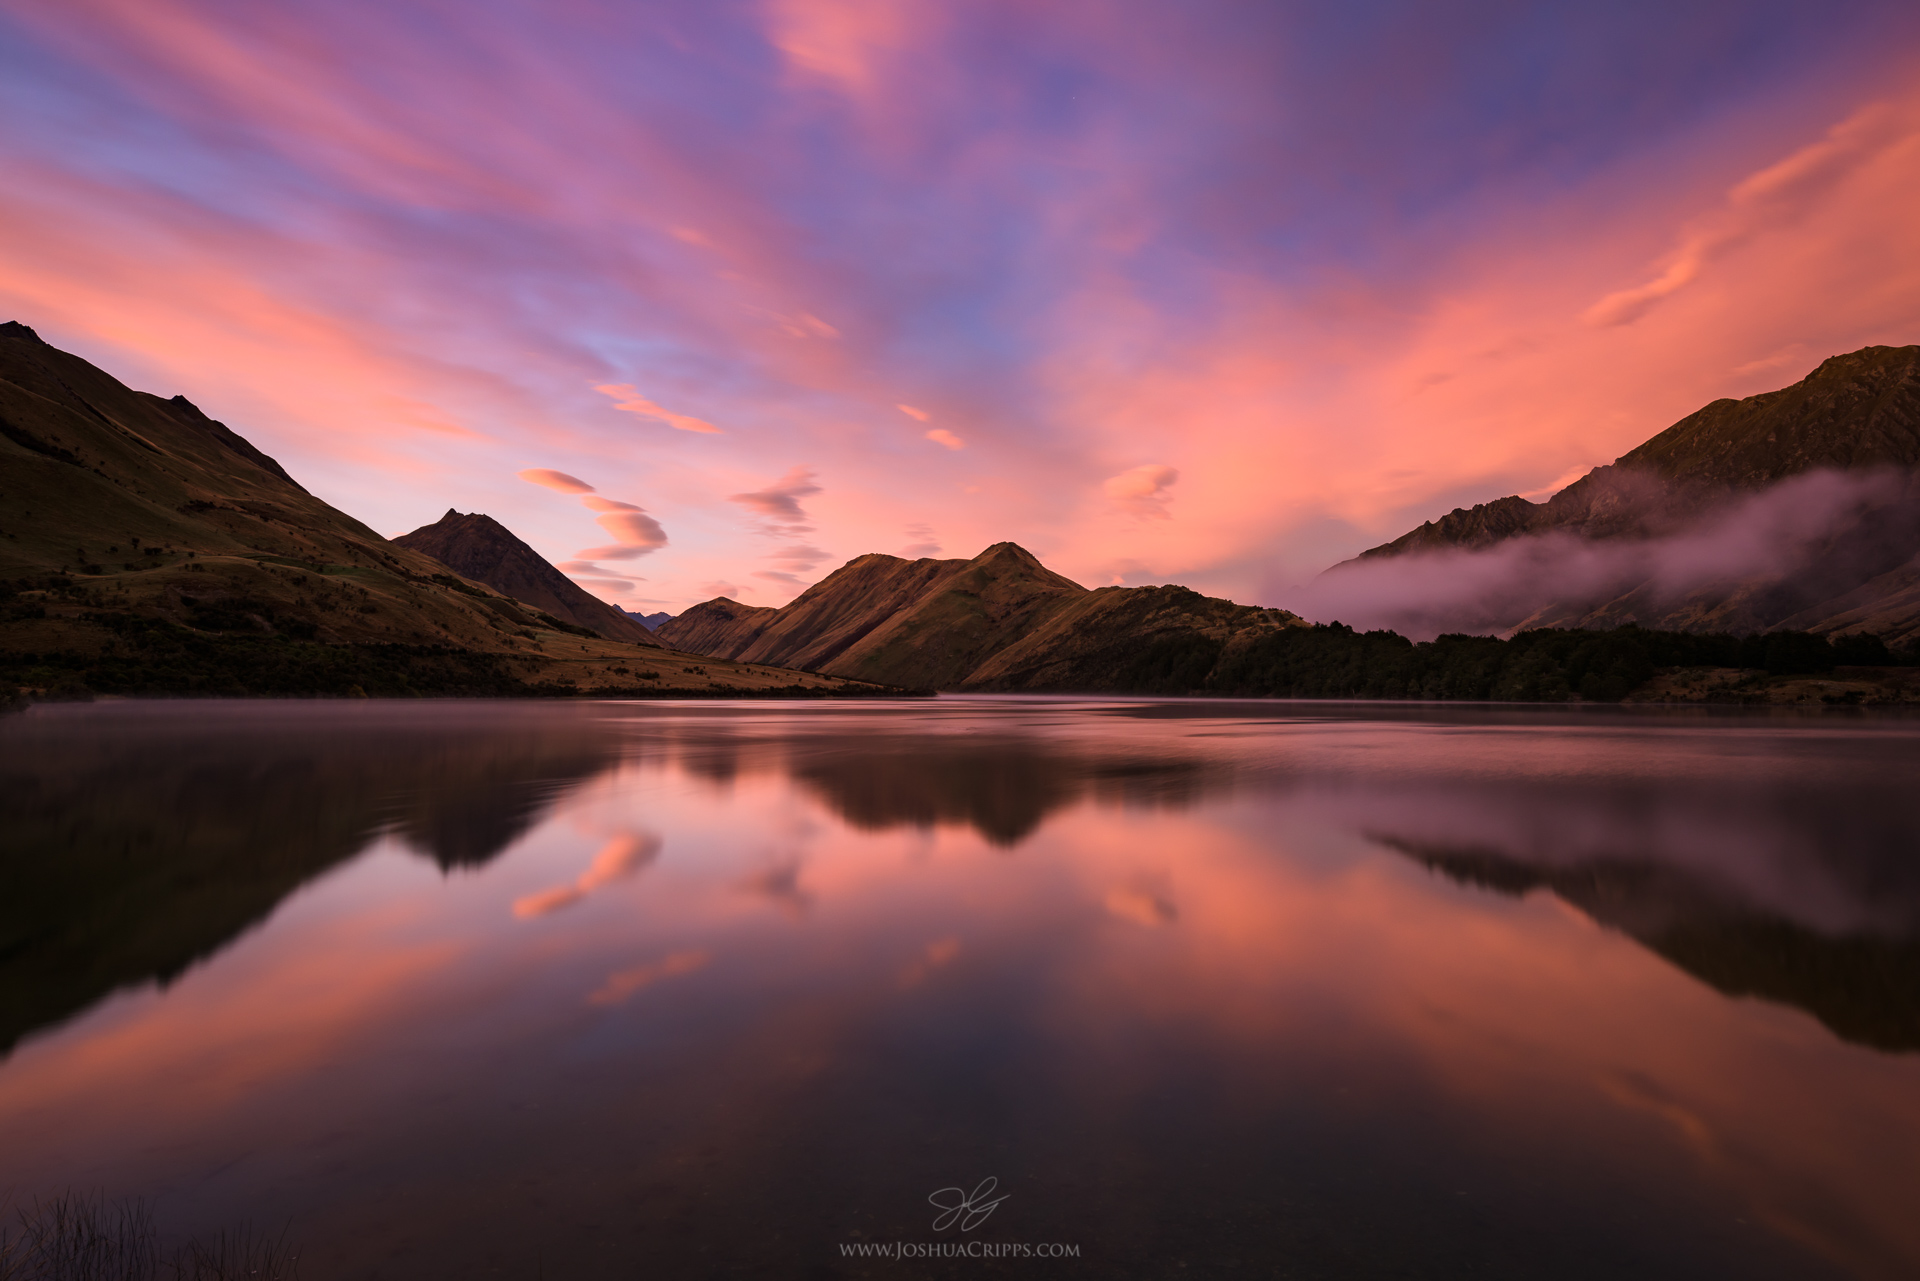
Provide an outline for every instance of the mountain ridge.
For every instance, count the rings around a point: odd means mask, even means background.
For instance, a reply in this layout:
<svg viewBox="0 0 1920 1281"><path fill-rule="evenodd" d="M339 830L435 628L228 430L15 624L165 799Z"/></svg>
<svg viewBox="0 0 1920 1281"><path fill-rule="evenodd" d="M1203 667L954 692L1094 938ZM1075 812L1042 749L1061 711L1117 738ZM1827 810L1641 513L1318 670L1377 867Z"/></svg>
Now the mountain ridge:
<svg viewBox="0 0 1920 1281"><path fill-rule="evenodd" d="M760 690L799 694L883 691L842 681L670 651L650 639L612 640L457 573L425 553L387 540L294 482L277 461L188 401L134 390L81 358L54 348L24 323L0 323L0 705L19 687L44 694L562 694L571 692L732 694Z"/></svg>
<svg viewBox="0 0 1920 1281"><path fill-rule="evenodd" d="M693 606L660 628L661 638L674 645L707 653L916 688L1006 692L1100 688L1122 690L1141 646L1192 638L1242 643L1280 627L1302 623L1295 615L1201 596L1180 586L1088 589L1045 567L1029 550L1001 541L968 560L907 559L876 553L855 557L780 609L748 606L724 597Z"/></svg>

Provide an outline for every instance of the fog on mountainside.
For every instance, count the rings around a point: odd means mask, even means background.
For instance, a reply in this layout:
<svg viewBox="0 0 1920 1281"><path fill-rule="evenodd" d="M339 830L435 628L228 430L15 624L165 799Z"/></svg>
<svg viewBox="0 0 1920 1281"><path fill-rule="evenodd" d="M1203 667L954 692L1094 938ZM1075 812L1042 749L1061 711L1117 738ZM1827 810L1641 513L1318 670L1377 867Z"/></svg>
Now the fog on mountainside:
<svg viewBox="0 0 1920 1281"><path fill-rule="evenodd" d="M1834 634L1872 632L1894 643L1920 638L1920 346L1872 347L1828 359L1800 382L1774 392L1712 403L1537 505L1515 495L1454 511L1332 569L1297 591L1288 604L1310 619L1393 630L1419 640L1450 632L1507 633L1530 627L1614 627L1626 623L1680 631L1748 633L1778 629Z"/></svg>
<svg viewBox="0 0 1920 1281"><path fill-rule="evenodd" d="M1920 484L1912 473L1877 469L1856 474L1822 470L1788 478L1675 532L1647 537L1593 538L1562 530L1512 537L1477 548L1438 548L1346 562L1304 586L1291 598L1298 612L1315 621L1339 621L1361 629L1389 629L1420 641L1448 632L1499 633L1544 626L1603 628L1629 622L1660 629L1746 633L1780 627L1820 631L1871 630L1898 644L1920 637Z"/></svg>

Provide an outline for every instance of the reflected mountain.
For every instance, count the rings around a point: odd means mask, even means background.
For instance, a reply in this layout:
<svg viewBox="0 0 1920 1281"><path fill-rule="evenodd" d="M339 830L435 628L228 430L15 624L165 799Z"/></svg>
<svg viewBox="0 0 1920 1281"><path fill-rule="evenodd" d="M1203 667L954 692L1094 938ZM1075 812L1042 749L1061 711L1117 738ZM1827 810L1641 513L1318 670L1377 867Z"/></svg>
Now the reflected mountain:
<svg viewBox="0 0 1920 1281"><path fill-rule="evenodd" d="M1753 903L1735 890L1684 868L1628 858L1600 859L1553 868L1490 847L1453 847L1378 835L1373 839L1458 883L1517 897L1543 888L1605 926L1629 937L1729 997L1753 997L1801 1008L1847 1042L1887 1051L1920 1051L1920 940L1910 932L1830 934Z"/></svg>
<svg viewBox="0 0 1920 1281"><path fill-rule="evenodd" d="M234 704L129 706L49 710L9 722L0 738L0 807L9 817L0 838L0 1057L30 1032L70 1017L118 988L151 980L165 984L263 920L291 891L363 850L374 836L389 830L444 869L483 865L524 833L562 794L615 763L620 745L606 725L562 707Z"/></svg>
<svg viewBox="0 0 1920 1281"><path fill-rule="evenodd" d="M1206 790L1226 785L1227 775L1222 769L1205 770L1199 760L1176 757L1103 757L1076 750L1073 745L1025 740L933 741L923 738L869 739L791 761L790 773L855 829L876 832L901 827L928 829L945 824L965 824L997 848L1012 849L1035 833L1048 816L1088 796L1111 803L1176 806L1192 804Z"/></svg>

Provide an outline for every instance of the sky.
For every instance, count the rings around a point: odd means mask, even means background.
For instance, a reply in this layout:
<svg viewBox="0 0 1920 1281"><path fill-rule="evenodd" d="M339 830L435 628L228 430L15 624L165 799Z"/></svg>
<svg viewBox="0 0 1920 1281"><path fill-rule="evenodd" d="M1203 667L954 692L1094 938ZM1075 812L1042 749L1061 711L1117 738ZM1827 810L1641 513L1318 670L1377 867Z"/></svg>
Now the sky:
<svg viewBox="0 0 1920 1281"><path fill-rule="evenodd" d="M674 612L716 595L776 606L860 553L965 557L1010 539L1087 586L1175 582L1251 604L1284 606L1319 570L1456 507L1516 493L1538 500L1711 400L1783 387L1844 350L1920 341L1920 12L1909 0L1623 0L1619 3L1144 0L283 0L0 0L0 312L145 391L181 393L279 459L309 490L391 536L458 510L490 513L597 595L634 610Z"/></svg>

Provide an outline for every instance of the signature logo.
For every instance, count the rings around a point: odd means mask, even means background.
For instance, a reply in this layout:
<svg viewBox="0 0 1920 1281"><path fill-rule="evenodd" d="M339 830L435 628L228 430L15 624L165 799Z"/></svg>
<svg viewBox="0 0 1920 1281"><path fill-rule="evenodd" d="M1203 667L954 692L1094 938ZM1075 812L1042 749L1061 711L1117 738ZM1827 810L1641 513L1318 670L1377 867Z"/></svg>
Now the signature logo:
<svg viewBox="0 0 1920 1281"><path fill-rule="evenodd" d="M1008 1198L1008 1193L989 1200L997 1186L997 1177L988 1177L969 1194L957 1186L939 1189L928 1197L928 1202L944 1212L934 1220L933 1231L943 1231L957 1223L963 1233L971 1231L985 1221L999 1204Z"/></svg>

